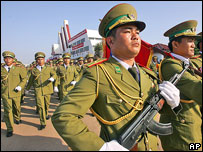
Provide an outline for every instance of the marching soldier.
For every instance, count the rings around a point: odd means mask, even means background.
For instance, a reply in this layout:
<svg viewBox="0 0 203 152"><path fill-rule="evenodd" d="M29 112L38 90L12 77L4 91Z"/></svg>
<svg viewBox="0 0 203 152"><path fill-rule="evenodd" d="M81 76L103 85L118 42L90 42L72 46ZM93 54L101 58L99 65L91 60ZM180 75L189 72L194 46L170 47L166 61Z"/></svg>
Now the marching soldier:
<svg viewBox="0 0 203 152"><path fill-rule="evenodd" d="M83 69L84 65L83 67L84 63L84 58L83 57L79 57L78 61L78 65L76 67L78 73L80 73Z"/></svg>
<svg viewBox="0 0 203 152"><path fill-rule="evenodd" d="M58 88L57 85L61 87L61 93L60 100L62 100L66 95L74 86L77 80L76 78L78 77L78 73L75 67L76 66L70 66L69 63L70 65L70 61L71 55L68 53L64 53L62 57L63 57L63 60L64 64L58 67L56 74L57 72L57 78L54 89L55 92L58 92Z"/></svg>
<svg viewBox="0 0 203 152"><path fill-rule="evenodd" d="M63 58L58 58L57 62L58 60L58 67L61 65L63 65Z"/></svg>
<svg viewBox="0 0 203 152"><path fill-rule="evenodd" d="M36 67L32 69L30 78L29 79L26 89L27 90L29 90L32 85L34 86L37 103L37 107L39 112L40 118L40 124L39 130L41 130L45 128L46 126L46 120L48 120L50 116L48 114L49 107L50 103L51 95L53 92L53 84L52 84L56 78L56 74L54 70L50 67L49 66L45 66L45 54L42 52L37 52L35 55L35 57L37 65Z"/></svg>
<svg viewBox="0 0 203 152"><path fill-rule="evenodd" d="M199 54L198 55L194 55L191 59L191 62L197 67L201 74L202 72L202 32L198 33L200 34L197 34L201 36L197 38L197 47L199 50Z"/></svg>
<svg viewBox="0 0 203 152"><path fill-rule="evenodd" d="M94 61L94 55L89 53L89 54L86 55L87 63L90 63Z"/></svg>
<svg viewBox="0 0 203 152"><path fill-rule="evenodd" d="M70 61L70 66L74 66L74 60L72 58Z"/></svg>
<svg viewBox="0 0 203 152"><path fill-rule="evenodd" d="M5 136L9 137L13 135L13 123L15 122L17 124L21 123L21 109L20 105L21 93L22 87L23 89L26 83L26 74L27 76L26 70L24 70L21 68L14 65L13 66L13 61L15 57L15 55L14 53L9 51L5 51L2 55L3 55L5 64L1 69L1 92L4 109L4 120L6 124L7 130L7 135Z"/></svg>
<svg viewBox="0 0 203 152"><path fill-rule="evenodd" d="M152 58L152 62L149 67L151 69L156 73L158 74L158 63L157 56L153 56Z"/></svg>
<svg viewBox="0 0 203 152"><path fill-rule="evenodd" d="M165 80L169 80L173 75L180 72L184 67L184 64L190 64L189 69L185 72L180 80L176 85L180 92L180 100L183 108L178 115L174 115L170 108L166 104L163 106L162 113L160 117L160 122L164 123L171 122L173 129L173 135L161 136L160 137L163 149L167 151L174 151L172 150L181 151L186 151L190 150L188 145L191 143L202 143L202 134L201 130L202 118L201 120L202 115L200 111L200 107L202 104L202 77L195 73L197 67L191 62L189 58L191 58L194 54L195 43L195 39L198 37L195 32L196 31L197 21L193 20L189 20L181 23L173 27L163 34L164 36L169 37L169 43L168 45L171 52L167 57L163 59L162 63L160 65L160 69L159 73L161 79Z"/></svg>
<svg viewBox="0 0 203 152"><path fill-rule="evenodd" d="M128 150L116 142L119 136L129 124L130 121L141 111L142 111L143 105L152 94L157 91L158 87L156 74L152 71L135 63L134 59L139 53L141 45L141 40L139 33L145 29L145 23L137 20L137 14L135 8L129 4L120 4L115 6L105 15L100 24L99 28L99 32L101 36L105 37L113 55L109 60L105 59L92 63L88 64L89 68L84 73L83 77L65 97L52 116L52 123L59 134L71 148L72 150L97 151L97 150L104 151L117 151ZM162 86L161 92L169 105L175 107L179 105L179 93L175 86L169 82L165 82L159 86ZM101 127L100 138L95 133L88 130L87 126L83 123L81 119L89 109L89 107L100 123ZM157 150L157 137L148 133L144 137L138 144L138 150Z"/></svg>

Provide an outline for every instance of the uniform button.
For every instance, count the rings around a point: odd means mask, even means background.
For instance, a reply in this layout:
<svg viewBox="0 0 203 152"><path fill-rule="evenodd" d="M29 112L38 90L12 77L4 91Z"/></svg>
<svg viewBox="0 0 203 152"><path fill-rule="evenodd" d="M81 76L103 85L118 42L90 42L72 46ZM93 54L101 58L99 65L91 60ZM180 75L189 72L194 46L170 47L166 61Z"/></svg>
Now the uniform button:
<svg viewBox="0 0 203 152"><path fill-rule="evenodd" d="M185 123L185 120L183 119L180 120L181 123Z"/></svg>
<svg viewBox="0 0 203 152"><path fill-rule="evenodd" d="M141 97L143 97L143 93L141 93Z"/></svg>
<svg viewBox="0 0 203 152"><path fill-rule="evenodd" d="M118 101L119 103L123 103L121 102L124 100L120 99Z"/></svg>

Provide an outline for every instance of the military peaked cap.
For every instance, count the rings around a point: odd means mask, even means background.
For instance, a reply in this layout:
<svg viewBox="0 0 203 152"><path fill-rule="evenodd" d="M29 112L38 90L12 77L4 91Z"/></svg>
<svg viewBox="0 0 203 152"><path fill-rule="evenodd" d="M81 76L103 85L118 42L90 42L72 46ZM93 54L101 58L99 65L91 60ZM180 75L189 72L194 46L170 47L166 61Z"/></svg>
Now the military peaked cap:
<svg viewBox="0 0 203 152"><path fill-rule="evenodd" d="M138 21L137 20L137 13L135 9L132 5L124 3L120 3L122 4L119 4L110 9L101 21L100 25L99 26L99 34L103 37L107 37L109 33L112 29L117 27L121 25L123 25L129 23L133 23L140 31L144 30L145 26L146 26L144 22Z"/></svg>
<svg viewBox="0 0 203 152"><path fill-rule="evenodd" d="M2 54L2 55L4 58L7 57L15 58L15 54L12 52L8 51L4 51Z"/></svg>
<svg viewBox="0 0 203 152"><path fill-rule="evenodd" d="M42 52L37 52L35 55L35 59L40 58L45 58L45 54Z"/></svg>
<svg viewBox="0 0 203 152"><path fill-rule="evenodd" d="M64 53L62 57L65 58L71 58L71 57L70 53Z"/></svg>
<svg viewBox="0 0 203 152"><path fill-rule="evenodd" d="M173 27L164 33L164 36L169 37L169 41L170 41L177 37L182 36L191 36L197 38L201 36L196 35L196 33L197 21L195 20L188 20L190 21L186 21L179 24Z"/></svg>

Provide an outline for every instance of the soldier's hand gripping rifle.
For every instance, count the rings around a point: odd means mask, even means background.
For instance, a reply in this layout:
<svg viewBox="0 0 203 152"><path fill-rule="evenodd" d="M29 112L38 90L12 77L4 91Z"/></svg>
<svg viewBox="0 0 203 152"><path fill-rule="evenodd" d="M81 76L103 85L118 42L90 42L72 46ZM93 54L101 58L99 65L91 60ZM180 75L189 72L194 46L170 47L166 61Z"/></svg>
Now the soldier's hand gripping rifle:
<svg viewBox="0 0 203 152"><path fill-rule="evenodd" d="M153 120L154 117L159 111L162 107L164 103L165 102L163 96L159 93L162 91L158 90L159 91L152 96L144 107L143 110L132 122L120 136L118 140L119 143L124 147L130 150L131 149L141 140L144 135L148 131L153 134L158 135L169 135L173 133L173 129L171 125L171 123L163 124L165 123L159 123ZM169 81L173 84L176 85L176 84L180 79L186 70L188 69L189 65L184 63L184 68L179 75L176 73ZM182 108L181 102L178 107L174 108L173 111L176 114L178 114ZM141 137L138 142L138 137L140 137L141 135Z"/></svg>

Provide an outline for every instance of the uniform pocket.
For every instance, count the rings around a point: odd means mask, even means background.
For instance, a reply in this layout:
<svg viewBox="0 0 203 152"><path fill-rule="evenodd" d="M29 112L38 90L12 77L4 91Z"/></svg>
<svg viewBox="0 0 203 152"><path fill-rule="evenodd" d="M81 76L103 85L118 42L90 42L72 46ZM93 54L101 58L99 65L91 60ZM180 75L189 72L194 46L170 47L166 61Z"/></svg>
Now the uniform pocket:
<svg viewBox="0 0 203 152"><path fill-rule="evenodd" d="M107 104L113 105L120 106L123 101L121 98L117 98L116 96L112 96L106 95L106 100Z"/></svg>

